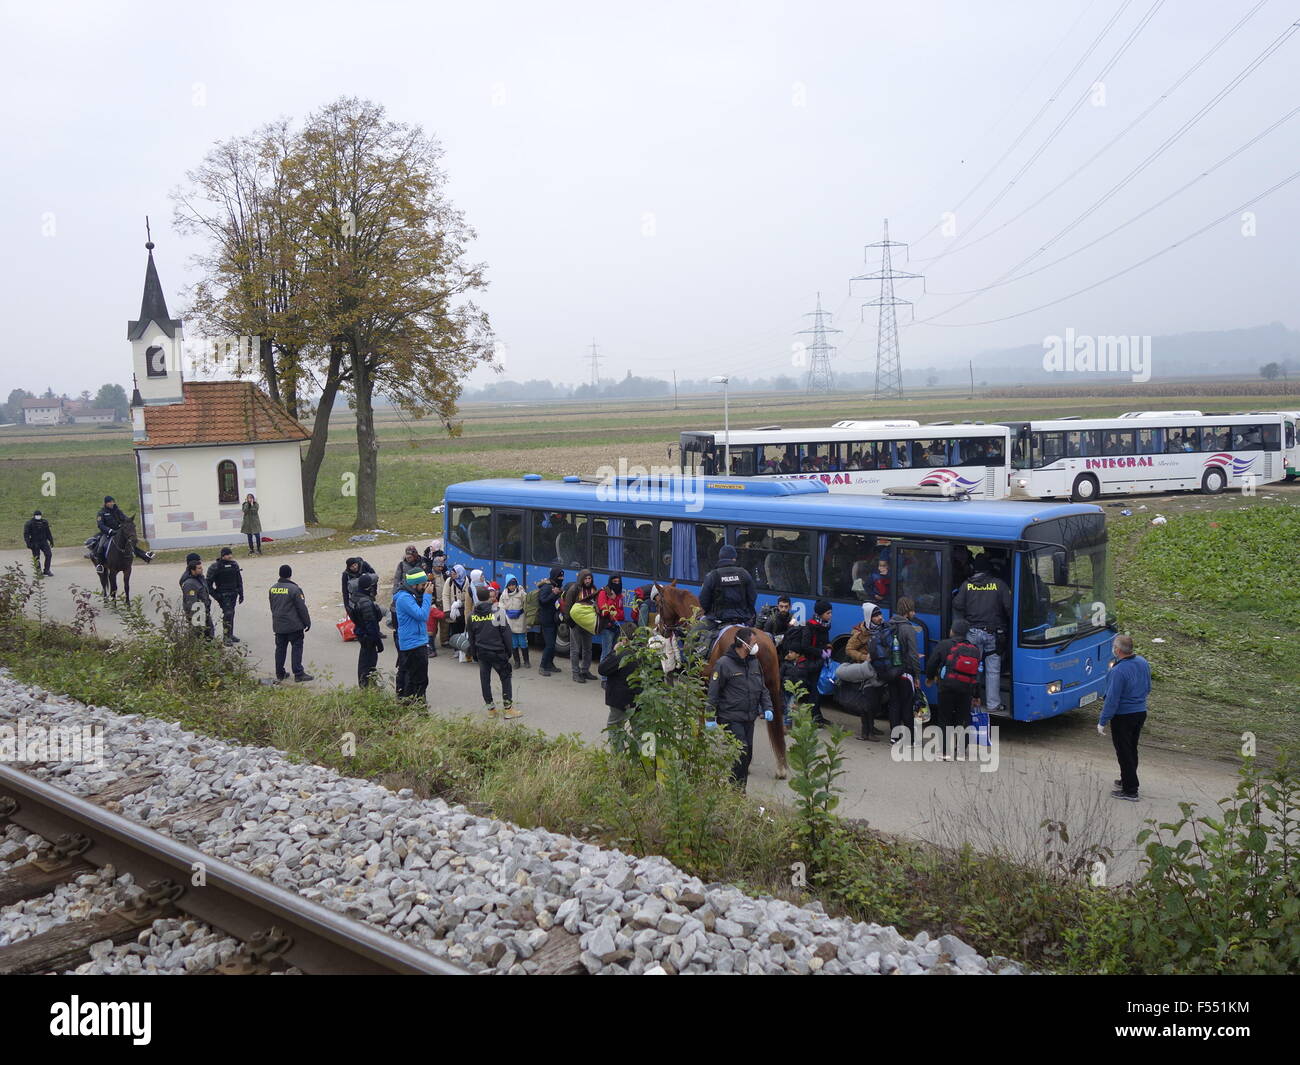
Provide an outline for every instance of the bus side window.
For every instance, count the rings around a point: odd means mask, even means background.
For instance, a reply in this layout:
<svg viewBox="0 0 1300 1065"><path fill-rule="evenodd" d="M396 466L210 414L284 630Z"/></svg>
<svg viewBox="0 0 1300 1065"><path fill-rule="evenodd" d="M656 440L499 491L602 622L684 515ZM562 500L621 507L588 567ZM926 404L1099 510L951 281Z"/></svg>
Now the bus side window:
<svg viewBox="0 0 1300 1065"><path fill-rule="evenodd" d="M990 437L982 441L984 454L983 465L990 466L1000 466L1006 463L1005 447L1005 437ZM972 464L980 465L977 461Z"/></svg>
<svg viewBox="0 0 1300 1065"><path fill-rule="evenodd" d="M1139 429L1136 434L1137 454L1145 455L1164 453L1163 429Z"/></svg>
<svg viewBox="0 0 1300 1065"><path fill-rule="evenodd" d="M1258 435L1258 442L1250 445L1253 449L1278 450L1281 446L1280 424L1276 423L1270 423L1262 426L1254 427L1255 431Z"/></svg>
<svg viewBox="0 0 1300 1065"><path fill-rule="evenodd" d="M1295 423L1288 420L1285 424L1285 445L1288 449L1294 447L1296 443L1296 432Z"/></svg>
<svg viewBox="0 0 1300 1065"><path fill-rule="evenodd" d="M1103 454L1107 456L1120 456L1132 454L1134 450L1134 430L1108 430L1103 432Z"/></svg>
<svg viewBox="0 0 1300 1065"><path fill-rule="evenodd" d="M737 476L753 476L757 471L757 466L755 454L757 449L751 445L737 448L731 448L731 469L733 474Z"/></svg>

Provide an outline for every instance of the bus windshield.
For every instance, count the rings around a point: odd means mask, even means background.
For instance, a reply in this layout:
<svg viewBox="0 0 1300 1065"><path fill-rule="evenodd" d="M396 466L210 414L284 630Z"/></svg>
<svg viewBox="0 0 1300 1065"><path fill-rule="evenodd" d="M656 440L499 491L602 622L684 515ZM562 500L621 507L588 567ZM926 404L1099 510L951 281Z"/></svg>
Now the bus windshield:
<svg viewBox="0 0 1300 1065"><path fill-rule="evenodd" d="M1020 643L1025 646L1044 646L1108 627L1113 617L1108 597L1105 520L1103 515L1085 514L1054 519L1032 526L1026 532L1027 548L1021 552L1018 580Z"/></svg>

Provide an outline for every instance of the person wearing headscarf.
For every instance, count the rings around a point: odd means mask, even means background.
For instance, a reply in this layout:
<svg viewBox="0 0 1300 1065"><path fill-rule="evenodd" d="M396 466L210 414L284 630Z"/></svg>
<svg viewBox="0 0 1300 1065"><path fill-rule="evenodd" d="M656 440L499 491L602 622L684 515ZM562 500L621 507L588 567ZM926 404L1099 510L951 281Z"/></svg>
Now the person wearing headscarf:
<svg viewBox="0 0 1300 1065"><path fill-rule="evenodd" d="M508 622L514 666L520 668L522 655L522 668L531 668L527 635L527 625L524 615L525 595L516 577L512 576L507 580L505 588L500 594L499 605L504 611Z"/></svg>

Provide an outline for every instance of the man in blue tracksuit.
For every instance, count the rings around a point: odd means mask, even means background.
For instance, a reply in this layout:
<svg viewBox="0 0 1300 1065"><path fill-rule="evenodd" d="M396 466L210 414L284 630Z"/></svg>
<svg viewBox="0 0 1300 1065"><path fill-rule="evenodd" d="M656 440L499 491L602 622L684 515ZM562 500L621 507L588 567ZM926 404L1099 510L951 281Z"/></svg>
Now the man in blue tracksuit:
<svg viewBox="0 0 1300 1065"><path fill-rule="evenodd" d="M1145 658L1134 654L1132 636L1116 635L1112 647L1116 660L1109 673L1106 696L1099 716L1098 731L1104 736L1106 723L1111 723L1111 734L1121 774L1112 793L1113 797L1135 802L1139 799L1138 760L1138 740L1147 716L1147 699L1151 690L1151 676L1149 664Z"/></svg>
<svg viewBox="0 0 1300 1065"><path fill-rule="evenodd" d="M399 697L425 702L428 683L428 638L427 623L432 604L432 596L427 587L429 578L421 569L406 573L394 597L394 609L397 619L397 640L398 656L396 688Z"/></svg>

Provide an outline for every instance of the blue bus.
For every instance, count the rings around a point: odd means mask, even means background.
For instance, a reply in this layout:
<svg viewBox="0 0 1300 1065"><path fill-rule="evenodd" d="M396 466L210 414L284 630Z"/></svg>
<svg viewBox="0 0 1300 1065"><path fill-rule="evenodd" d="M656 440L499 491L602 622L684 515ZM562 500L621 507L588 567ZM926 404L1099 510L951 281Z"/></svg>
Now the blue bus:
<svg viewBox="0 0 1300 1065"><path fill-rule="evenodd" d="M445 542L450 562L480 569L503 585L512 575L531 590L558 565L572 581L582 567L592 569L600 586L608 576L621 573L626 594L639 585L672 580L696 592L726 542L759 583L759 609L788 594L798 622L804 620L818 597L834 604L832 636L844 635L863 619L865 603L879 603L887 616L902 595L915 601L922 653L946 635L952 618L952 595L969 556L987 555L1012 586L1014 615L1003 661L1003 713L1016 720L1042 719L1097 702L1104 692L1115 629L1107 589L1107 540L1104 513L1096 505L973 500L952 496L885 498L830 493L821 482L684 478L670 482L628 478L614 483L579 479L547 480L531 473L519 479L490 479L450 484L445 493Z"/></svg>

